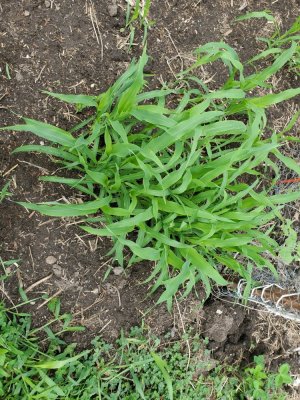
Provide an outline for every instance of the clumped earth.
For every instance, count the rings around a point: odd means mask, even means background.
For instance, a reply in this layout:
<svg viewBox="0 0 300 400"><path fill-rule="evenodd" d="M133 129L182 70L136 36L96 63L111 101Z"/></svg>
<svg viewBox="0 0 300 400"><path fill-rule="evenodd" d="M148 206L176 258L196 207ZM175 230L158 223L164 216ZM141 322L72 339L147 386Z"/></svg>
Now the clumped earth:
<svg viewBox="0 0 300 400"><path fill-rule="evenodd" d="M299 348L299 325L277 317L262 318L256 311L233 304L230 299L219 299L216 293L203 307L204 292L200 284L189 298L182 301L176 299L172 313L167 312L165 305L154 306L158 295L149 296L148 287L144 282L152 268L151 264L141 263L123 272L106 255L111 245L110 240L96 239L83 233L73 220L51 219L25 210L12 201L18 200L37 202L72 198L76 194L62 186L42 183L38 179L39 175L54 174L58 166L47 157L31 154L11 156L11 151L22 144L37 141L30 134L2 132L0 134L0 186L10 179L12 196L0 205L0 230L1 256L5 259L20 259L17 266L10 267L10 278L4 282L1 291L7 304L20 302L18 287L22 287L30 300L44 295L60 297L63 311L74 314L74 322L87 326L84 332L73 334L70 340L78 342L81 348L87 347L93 337L100 334L104 339L113 340L118 336L121 328L127 330L144 320L154 333L163 336L167 332L177 335L192 328L209 339L214 358L226 359L230 362L247 362L256 354L265 354L269 363L287 361L293 366L294 372L299 366L299 356L293 349ZM80 118L72 109L43 94L40 90L50 90L54 92L96 94L108 88L127 67L131 59L141 51L141 31L137 30L132 48L128 51L128 30L121 31L125 24L126 3L120 0L117 9L112 9L113 2L107 1L3 0L0 7L0 126L18 123L20 115L35 118L67 129ZM285 30L299 13L300 0L292 0L288 2L220 0L212 1L170 0L163 2L156 0L151 3L150 19L155 21L148 38L148 53L152 57L146 71L151 74L149 84L154 87L173 78L175 73L191 62L193 50L205 42L224 40L237 50L243 60L250 59L262 45L256 41L256 37L270 34L272 27L264 20L253 20L241 23L234 22L234 17L249 11L270 9ZM294 100L272 109L270 121L274 127L284 126L297 106ZM44 299L35 300L24 308L33 314L33 324L40 326L50 318ZM273 82L278 89L300 86L296 76L286 73ZM222 79L222 66L220 70L202 71L213 84ZM297 145L293 144L286 151L297 157Z"/></svg>

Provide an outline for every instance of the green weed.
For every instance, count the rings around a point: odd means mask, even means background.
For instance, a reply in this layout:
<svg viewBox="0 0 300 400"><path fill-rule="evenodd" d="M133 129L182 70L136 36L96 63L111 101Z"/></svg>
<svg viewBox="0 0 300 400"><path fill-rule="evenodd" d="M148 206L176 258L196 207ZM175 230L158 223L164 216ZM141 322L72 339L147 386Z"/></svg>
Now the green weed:
<svg viewBox="0 0 300 400"><path fill-rule="evenodd" d="M43 349L39 346L39 340L31 326L29 315L9 312L1 305L0 313L0 397L9 400L43 399L88 400L97 399L118 400L136 400L140 399L155 400L159 399L180 400L221 399L226 400L250 399L284 399L285 395L283 389L284 385L291 382L288 364L283 364L275 374L266 371L262 357L256 357L253 366L241 371L238 367L215 366L216 362L210 358L210 353L205 348L204 342L198 337L190 338L190 354L185 350L184 341L172 341L164 346L157 337L147 335L143 328L134 328L128 337L121 335L114 348L99 338L92 340L92 349L77 353L73 344L67 345L56 335L50 336Z"/></svg>
<svg viewBox="0 0 300 400"><path fill-rule="evenodd" d="M1 190L0 188L0 204L4 199L4 198L10 195L9 190L10 182L7 182Z"/></svg>
<svg viewBox="0 0 300 400"><path fill-rule="evenodd" d="M300 76L300 15L295 21L289 30L284 33L280 31L279 27L276 28L274 33L270 39L264 38L260 38L261 41L265 42L268 48L267 51L277 52L277 56L283 52L286 47L291 41L295 41L297 43L297 47L295 52L288 64L290 70Z"/></svg>
<svg viewBox="0 0 300 400"><path fill-rule="evenodd" d="M0 265L4 273L4 276L0 276L0 281L6 278L7 277L6 272L6 268L18 262L20 260L13 259L15 260L10 260L4 261L0 255ZM1 190L0 188L0 202L1 204L3 200L10 195L9 190L10 182L7 182Z"/></svg>
<svg viewBox="0 0 300 400"><path fill-rule="evenodd" d="M263 51L249 60L248 63L252 64L256 61L261 60L265 58L271 58L275 59L281 55L289 44L294 41L297 45L295 51L288 62L289 69L294 73L300 76L300 16L296 18L290 29L283 33L281 31L279 24L269 11L264 11L260 12L254 12L243 15L237 18L236 21L241 21L250 19L255 18L265 18L271 23L273 23L274 31L270 38L261 37L257 38L257 39L265 44L267 48Z"/></svg>
<svg viewBox="0 0 300 400"><path fill-rule="evenodd" d="M145 45L148 33L149 28L153 25L153 22L149 20L149 13L151 4L151 0L128 0L127 2L126 23L125 30L127 27L130 31L129 42L129 50L131 49L134 43L134 39L136 31L136 25L138 25L140 29L143 29L143 39L142 44Z"/></svg>
<svg viewBox="0 0 300 400"><path fill-rule="evenodd" d="M9 80L13 79L11 77L9 64L7 62L5 65L6 76L8 80Z"/></svg>
<svg viewBox="0 0 300 400"><path fill-rule="evenodd" d="M180 286L184 287L184 296L188 294L198 281L202 281L209 296L212 282L222 286L228 284L219 271L233 271L248 281L248 289L252 285L251 272L254 265L259 268L268 268L276 275L276 270L266 253L277 255L280 248L271 235L276 219L283 220L280 210L284 204L300 197L300 191L283 194L271 194L280 175L275 159L300 174L298 163L280 153L282 132L266 135L267 123L266 108L300 94L300 87L252 98L251 91L258 87L265 87L267 80L291 60L298 48L294 41L269 67L247 76L235 50L223 42L212 42L196 50L197 62L178 76L182 86L148 91L143 70L148 58L145 50L137 63L133 61L127 71L105 92L98 96L47 94L68 103L75 104L81 112L87 106L94 110L93 114L68 131L45 123L25 118L25 124L2 128L21 132L28 131L49 141L50 145L26 145L15 149L13 153L33 151L47 154L59 160L63 167L61 176L42 176L41 180L66 184L87 195L87 201L82 204L64 204L55 202L39 204L19 203L25 207L52 216L66 217L89 216L81 228L90 234L110 237L114 244L110 253L120 265L124 266L124 249L129 247L131 254L127 266L145 259L154 262L155 268L148 280L156 279L153 290L163 285L165 289L158 302L167 301L169 307ZM228 69L227 79L221 87L212 91L192 73L197 67L220 60ZM76 170L78 178L69 178L65 170Z"/></svg>
<svg viewBox="0 0 300 400"><path fill-rule="evenodd" d="M268 375L266 372L263 356L255 356L254 359L255 367L247 368L245 371L244 387L243 390L245 395L257 400L281 399L285 398L284 394L279 394L275 391L284 384L288 384L292 382L289 372L289 368L288 364L282 364L278 370L277 374Z"/></svg>
<svg viewBox="0 0 300 400"><path fill-rule="evenodd" d="M283 262L288 265L292 263L293 261L295 262L300 261L300 244L297 239L297 232L294 230L293 225L293 221L289 220L286 220L286 223L282 226L282 230L284 235L286 238L285 242L283 244L280 249L279 254L280 257Z"/></svg>

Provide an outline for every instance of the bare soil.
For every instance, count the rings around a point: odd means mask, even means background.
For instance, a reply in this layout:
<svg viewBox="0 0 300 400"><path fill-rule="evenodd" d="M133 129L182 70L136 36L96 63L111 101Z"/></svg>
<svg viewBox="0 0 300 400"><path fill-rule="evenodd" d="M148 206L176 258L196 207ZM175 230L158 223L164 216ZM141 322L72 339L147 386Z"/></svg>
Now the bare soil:
<svg viewBox="0 0 300 400"><path fill-rule="evenodd" d="M40 282L27 292L28 299L34 299L42 295L57 296L61 299L62 311L73 313L75 322L86 326L86 331L71 335L70 340L77 341L81 348L87 347L94 336L101 334L106 340L115 340L122 328L126 331L144 320L154 333L163 336L167 331L176 335L191 328L209 338L214 357L232 362L248 361L254 354L266 353L269 362L278 362L286 359L299 369L299 355L291 350L299 347L299 326L275 317L276 324L248 309L213 296L203 307L203 290L200 284L188 299L174 304L174 312L168 313L164 305L154 306L158 295L149 296L148 286L143 283L152 268L151 264L141 263L118 275L118 269L106 255L111 245L110 240L95 239L84 234L73 220L52 219L28 212L14 202L18 200L39 202L62 199L79 198L78 194L62 186L42 183L38 179L40 175L54 173L58 166L47 157L33 154L11 155L13 148L25 143L39 143L38 139L29 134L0 131L0 187L8 178L12 180L11 189L12 197L0 206L0 235L1 257L5 259L21 259L17 267L11 267L11 277L3 283L1 293L7 304L20 302L19 285L25 290ZM20 115L35 118L67 129L81 117L72 108L44 95L40 90L50 90L55 92L97 94L109 87L128 65L132 57L141 53L141 32L137 29L134 47L128 52L128 31L122 32L125 22L126 3L119 0L117 16L111 16L108 7L111 1L55 0L0 0L0 126L18 123ZM272 27L263 19L244 23L233 22L235 17L246 12L267 9L271 10L281 24L283 29L289 26L300 10L300 0L279 1L195 0L153 0L149 18L155 22L149 33L148 52L152 58L146 70L154 76L149 80L152 87L169 80L181 67L190 64L193 50L205 42L224 40L234 47L244 61L255 54L262 45L257 42L256 36L267 36ZM24 307L33 314L33 324L40 326L51 317L42 298ZM272 110L271 122L275 127L285 123L297 105L291 102ZM299 83L295 76L287 73L279 77L278 88L298 87ZM207 78L217 85L222 78L222 67L218 70L214 69ZM93 26L97 21L99 25L98 41ZM292 147L289 151L297 156L298 149ZM113 270L104 280L108 268Z"/></svg>

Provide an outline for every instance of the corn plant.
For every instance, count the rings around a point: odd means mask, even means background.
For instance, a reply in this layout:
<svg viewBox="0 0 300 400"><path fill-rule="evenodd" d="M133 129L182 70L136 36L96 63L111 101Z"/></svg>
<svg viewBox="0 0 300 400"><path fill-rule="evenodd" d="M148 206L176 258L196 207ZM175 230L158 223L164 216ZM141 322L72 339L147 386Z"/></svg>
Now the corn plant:
<svg viewBox="0 0 300 400"><path fill-rule="evenodd" d="M280 149L282 134L274 132L270 135L265 135L267 125L266 108L299 94L300 88L253 97L251 91L260 86L289 62L297 50L297 44L293 43L267 68L247 76L236 52L227 44L213 42L200 47L196 52L197 59L193 66L180 75L181 84L148 91L143 70L148 58L145 50L137 63L133 61L127 71L105 92L98 96L70 95L45 92L51 96L82 108L88 107L94 110L92 114L68 131L39 121L25 118L25 124L1 128L21 132L29 131L39 137L47 140L49 144L44 146L32 144L19 147L13 152L40 152L55 158L63 166L59 176L43 176L40 180L68 185L87 196L84 204L64 204L57 202L37 204L20 202L22 206L49 216L64 217L86 216L82 229L88 233L111 238L114 243L110 252L122 267L124 263L124 248L131 250L125 265L131 265L142 260L151 261L155 266L148 280L156 279L152 291L161 286L165 288L158 302L166 301L170 307L174 294L182 287L186 296L198 281L202 281L209 296L211 284L226 285L225 273L232 271L248 281L248 289L252 286L251 272L253 267L268 268L276 275L276 270L267 254L277 255L279 248L272 231L276 221L282 221L280 210L283 205L300 197L300 191L273 195L273 188L280 175L275 159L300 174L300 167L295 161L281 154ZM220 88L212 91L193 73L198 66L221 60L229 70L227 80ZM77 171L77 178L69 177L68 170Z"/></svg>

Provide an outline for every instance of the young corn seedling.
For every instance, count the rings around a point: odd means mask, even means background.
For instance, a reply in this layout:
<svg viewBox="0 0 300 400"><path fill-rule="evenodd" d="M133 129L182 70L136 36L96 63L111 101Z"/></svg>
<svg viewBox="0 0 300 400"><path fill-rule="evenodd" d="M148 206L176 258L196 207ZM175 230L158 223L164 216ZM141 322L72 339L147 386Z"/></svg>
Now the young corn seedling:
<svg viewBox="0 0 300 400"><path fill-rule="evenodd" d="M251 272L253 267L268 268L276 275L276 269L269 260L268 253L277 255L279 248L272 231L276 219L282 220L280 210L284 204L299 198L300 191L283 194L272 194L273 187L279 178L279 170L275 163L276 159L300 174L300 167L295 161L281 154L280 149L281 134L264 135L267 124L266 109L270 106L300 94L300 87L252 98L250 91L259 86L264 86L266 81L289 62L297 50L297 44L293 42L269 67L247 76L235 50L223 42L205 44L196 51L197 62L180 76L185 84L184 88L166 88L147 91L143 70L148 58L145 51L138 62L133 61L127 71L105 92L98 96L68 95L45 92L51 96L82 108L91 106L93 114L68 131L42 122L25 118L25 124L8 127L2 129L24 132L28 131L48 141L49 145L25 145L15 149L14 153L35 151L53 156L64 167L60 176L43 176L41 180L66 184L86 195L86 201L82 204L45 203L41 204L19 203L25 207L49 216L68 217L87 216L81 228L90 234L109 237L113 242L111 253L120 265L124 266L124 247L130 249L131 257L126 264L130 265L146 259L156 265L148 280L156 279L153 291L162 285L165 289L157 302L167 301L169 308L173 297L181 286L186 296L198 281L202 281L209 296L212 283L227 285L224 273L232 271L248 281L248 291L252 285ZM227 81L218 89L211 91L192 73L198 66L221 60L228 69ZM77 178L69 178L67 170L77 171Z"/></svg>

